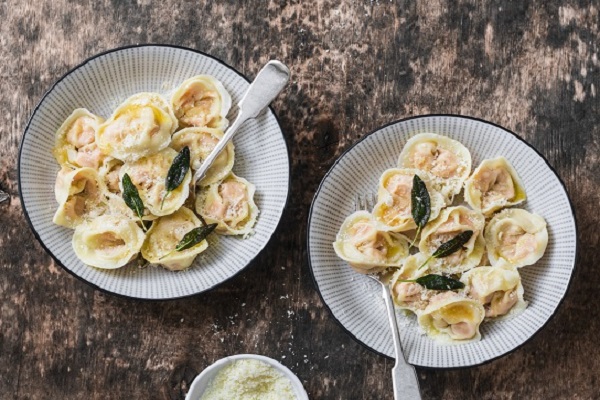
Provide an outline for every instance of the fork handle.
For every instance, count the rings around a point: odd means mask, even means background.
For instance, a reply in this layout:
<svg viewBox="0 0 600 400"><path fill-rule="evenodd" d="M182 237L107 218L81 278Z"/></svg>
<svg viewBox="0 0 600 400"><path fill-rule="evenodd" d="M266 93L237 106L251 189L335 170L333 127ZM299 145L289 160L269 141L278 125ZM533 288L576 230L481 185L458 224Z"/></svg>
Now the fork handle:
<svg viewBox="0 0 600 400"><path fill-rule="evenodd" d="M393 340L395 353L395 365L392 370L392 375L394 394L394 400L408 399L413 400L413 399L420 400L421 398L419 387L419 383L415 368L410 364L407 363L404 356L399 334L394 306L389 286L386 284L382 284L383 292L383 297L385 302Z"/></svg>
<svg viewBox="0 0 600 400"><path fill-rule="evenodd" d="M228 129L212 151L195 173L193 179L194 184L203 178L210 167L242 124L249 119L256 118L262 110L266 108L283 89L289 80L290 72L288 68L282 63L276 60L270 60L259 72L256 77L247 90L239 104L239 112L233 123Z"/></svg>

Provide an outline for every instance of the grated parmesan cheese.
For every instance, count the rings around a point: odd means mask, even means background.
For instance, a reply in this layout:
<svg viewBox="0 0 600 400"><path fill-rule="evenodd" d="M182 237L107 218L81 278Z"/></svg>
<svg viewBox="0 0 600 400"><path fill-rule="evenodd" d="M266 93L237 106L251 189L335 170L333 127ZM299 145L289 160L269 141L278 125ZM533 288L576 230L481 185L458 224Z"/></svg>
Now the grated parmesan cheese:
<svg viewBox="0 0 600 400"><path fill-rule="evenodd" d="M200 399L201 400L297 400L292 387L291 381L280 372L271 366L261 361L250 359L245 360L238 360L220 370L217 374L211 381Z"/></svg>

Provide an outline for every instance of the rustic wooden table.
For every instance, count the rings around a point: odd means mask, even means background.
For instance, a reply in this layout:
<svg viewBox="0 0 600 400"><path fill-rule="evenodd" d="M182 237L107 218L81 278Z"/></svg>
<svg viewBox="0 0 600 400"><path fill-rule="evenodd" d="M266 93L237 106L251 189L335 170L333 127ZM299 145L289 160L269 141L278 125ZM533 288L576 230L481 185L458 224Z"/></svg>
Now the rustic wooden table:
<svg viewBox="0 0 600 400"><path fill-rule="evenodd" d="M315 289L308 269L305 238L308 209L318 183L339 154L367 132L398 118L425 113L460 113L493 121L518 133L542 152L565 182L579 218L580 259L565 302L542 332L514 353L480 367L451 371L418 369L424 399L504 398L525 399L592 398L600 396L600 308L596 305L600 275L596 270L599 240L600 112L599 9L598 2L545 0L533 1L496 1L486 6L477 1L436 0L423 2L401 1L229 1L225 2L131 1L4 0L0 2L0 188L10 193L10 201L0 204L0 399L183 399L194 376L215 360L236 353L260 353L280 360L299 376L312 399L392 399L391 362L356 343L328 314ZM202 50L222 59L251 78L268 59L279 58L292 68L292 83L273 105L291 149L292 194L280 227L268 246L246 271L213 291L192 298L168 302L137 302L100 293L65 272L43 251L26 224L18 196L16 169L19 141L32 109L52 83L84 59L106 49L137 43L170 43Z"/></svg>

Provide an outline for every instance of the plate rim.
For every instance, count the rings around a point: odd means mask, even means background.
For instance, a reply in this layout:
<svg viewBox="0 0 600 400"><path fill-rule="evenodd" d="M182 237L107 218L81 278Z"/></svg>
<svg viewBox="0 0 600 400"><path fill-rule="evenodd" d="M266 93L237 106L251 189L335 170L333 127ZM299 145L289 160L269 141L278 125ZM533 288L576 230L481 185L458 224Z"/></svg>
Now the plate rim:
<svg viewBox="0 0 600 400"><path fill-rule="evenodd" d="M222 60L203 51L183 46L171 44L145 43L121 46L102 51L86 58L80 63L71 68L52 84L45 92L32 111L23 130L23 134L20 141L17 162L17 175L18 193L22 210L28 225L37 241L57 265L74 277L90 286L94 289L110 295L130 300L149 302L163 302L190 298L210 291L232 279L248 268L262 252L280 228L282 220L289 204L291 184L291 160L289 146L278 116L270 104L268 107L275 119L280 131L286 149L288 176L288 187L285 200L276 226L256 255L242 268L224 280L198 292L181 296L160 298L148 298L132 296L111 291L87 280L65 266L49 248L45 245L34 226L29 215L22 193L21 170L21 159L26 136L35 115L44 101L57 85L73 73L92 61L108 54L130 49L160 47L189 51L211 59L234 72L247 82L252 83L246 76Z"/></svg>
<svg viewBox="0 0 600 400"><path fill-rule="evenodd" d="M339 155L323 177L312 199L307 222L306 236L308 265L311 278L321 301L335 322L355 341L370 351L387 359L394 360L394 358L376 350L360 340L337 319L329 305L326 303L315 276L311 259L310 238L310 229L315 203L326 180L340 161L362 141L379 131L391 126L411 120L434 117L443 117L460 118L488 124L500 129L512 135L539 155L556 177L564 190L568 201L575 229L575 254L572 269L564 295L560 300L553 312L543 324L530 336L524 341L515 347L499 355L481 362L467 365L447 367L442 366L436 367L415 365L419 368L431 370L457 370L471 368L484 365L515 352L533 339L554 317L568 295L576 270L580 255L579 248L579 234L577 220L574 206L564 181L543 154L521 137L512 131L498 124L476 117L461 114L443 113L413 115L398 119L380 126L362 136Z"/></svg>

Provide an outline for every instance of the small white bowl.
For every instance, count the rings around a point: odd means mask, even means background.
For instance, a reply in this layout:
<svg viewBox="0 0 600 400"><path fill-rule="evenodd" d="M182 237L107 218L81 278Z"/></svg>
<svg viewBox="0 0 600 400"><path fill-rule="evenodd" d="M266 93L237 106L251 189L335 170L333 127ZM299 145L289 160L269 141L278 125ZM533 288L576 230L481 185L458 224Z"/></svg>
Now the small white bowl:
<svg viewBox="0 0 600 400"><path fill-rule="evenodd" d="M265 356L250 354L238 354L240 355L229 356L217 361L202 371L194 380L186 396L185 400L199 400L207 388L209 384L221 369L229 365L238 360L247 359L252 359L264 362L277 370L290 380L293 390L297 400L310 400L302 384L296 375L286 367L274 359Z"/></svg>

